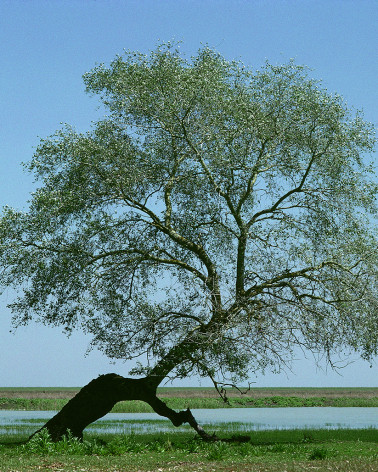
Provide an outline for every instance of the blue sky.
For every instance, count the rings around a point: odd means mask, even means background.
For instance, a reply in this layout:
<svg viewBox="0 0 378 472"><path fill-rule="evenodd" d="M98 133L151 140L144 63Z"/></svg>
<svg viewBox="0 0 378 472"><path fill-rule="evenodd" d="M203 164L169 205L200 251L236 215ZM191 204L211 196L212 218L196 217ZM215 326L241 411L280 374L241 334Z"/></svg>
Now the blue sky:
<svg viewBox="0 0 378 472"><path fill-rule="evenodd" d="M29 194L34 189L33 178L22 171L21 162L29 161L40 137L48 136L61 126L61 122L73 124L80 132L88 129L91 122L100 116L97 99L84 94L82 74L101 62L108 63L125 49L149 52L159 41L182 40L181 50L189 55L194 54L202 44L208 44L229 59L237 58L257 69L267 60L273 63L283 63L291 58L314 69L311 75L322 80L328 91L342 94L349 105L364 110L366 120L375 122L378 99L376 83L378 75L377 34L378 2L374 0L254 0L246 1L226 0L49 0L0 0L0 176L0 206L26 207ZM0 386L32 386L83 385L99 374L114 371L126 376L129 366L119 362L113 366L100 353L94 352L84 357L88 341L80 332L68 339L58 330L34 324L18 330L15 335L10 334L10 314L5 305L12 300L12 291L7 291L0 299ZM259 386L378 386L377 363L371 369L367 363L359 361L343 369L341 374L319 371L311 358L296 362L292 373L276 375L270 374L251 379ZM196 380L184 384L196 385Z"/></svg>

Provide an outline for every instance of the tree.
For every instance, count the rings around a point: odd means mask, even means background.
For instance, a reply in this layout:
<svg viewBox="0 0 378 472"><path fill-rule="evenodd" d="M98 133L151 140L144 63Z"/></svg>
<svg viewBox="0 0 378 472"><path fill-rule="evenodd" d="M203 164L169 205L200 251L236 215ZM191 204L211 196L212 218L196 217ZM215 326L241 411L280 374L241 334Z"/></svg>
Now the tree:
<svg viewBox="0 0 378 472"><path fill-rule="evenodd" d="M109 114L84 135L67 126L50 138L42 140L27 168L41 184L33 195L27 213L4 207L0 228L1 285L19 288L19 295L11 305L16 327L36 318L49 325L63 326L64 330L81 329L92 335L92 344L113 359L145 359L132 373L142 377L133 380L112 374L95 379L46 426L56 440L69 429L79 437L87 424L108 412L117 400L137 398L147 401L159 413L169 417L176 426L187 420L205 437L189 411L176 413L156 398L156 388L168 375L181 378L195 374L210 377L216 386L247 379L249 373L269 368L278 370L287 365L296 346L324 354L331 363L334 353L354 351L369 361L377 354L377 240L373 230L377 189L370 166L364 163L365 154L374 150L373 126L363 121L361 113L348 110L340 95L331 95L309 76L306 68L290 63L280 66L267 64L256 72L205 47L188 61L171 44L163 44L150 54L129 53L117 58L107 67L102 64L83 76L87 91L98 95Z"/></svg>

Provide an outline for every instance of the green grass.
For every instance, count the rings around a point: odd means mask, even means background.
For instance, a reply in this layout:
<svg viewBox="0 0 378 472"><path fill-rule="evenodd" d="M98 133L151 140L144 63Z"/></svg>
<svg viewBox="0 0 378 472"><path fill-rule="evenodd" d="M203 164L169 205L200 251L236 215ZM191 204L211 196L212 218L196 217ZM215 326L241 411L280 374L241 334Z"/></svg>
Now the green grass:
<svg viewBox="0 0 378 472"><path fill-rule="evenodd" d="M29 399L23 398L0 398L0 410L20 410L41 411L60 410L69 400L56 398L58 399L36 398Z"/></svg>
<svg viewBox="0 0 378 472"><path fill-rule="evenodd" d="M253 407L257 408L264 407L321 407L325 406L340 407L378 407L378 397L368 398L338 397L334 398L318 397L307 397L309 398L296 397L274 396L275 397L252 398L245 397L237 398L231 398L228 405L219 398L180 398L172 397L162 398L172 409L185 409L189 407L193 409L204 408L204 409L238 407ZM51 398L53 399L41 398L0 398L0 410L37 410L41 411L60 410L68 401L67 399ZM144 402L135 400L135 401L120 402L116 404L112 411L120 413L133 413L152 412L151 407Z"/></svg>
<svg viewBox="0 0 378 472"><path fill-rule="evenodd" d="M193 433L170 433L131 435L85 435L83 444L72 438L53 444L44 433L27 444L16 443L7 436L0 438L0 472L17 471L22 472L38 470L89 471L116 471L120 472L145 471L190 471L281 472L285 470L292 472L314 470L318 472L329 471L362 472L378 471L377 430L367 429L365 430L319 430L261 431L249 433L251 439L247 442L226 442L206 443L194 437ZM225 427L222 434L225 439L229 439L231 435Z"/></svg>

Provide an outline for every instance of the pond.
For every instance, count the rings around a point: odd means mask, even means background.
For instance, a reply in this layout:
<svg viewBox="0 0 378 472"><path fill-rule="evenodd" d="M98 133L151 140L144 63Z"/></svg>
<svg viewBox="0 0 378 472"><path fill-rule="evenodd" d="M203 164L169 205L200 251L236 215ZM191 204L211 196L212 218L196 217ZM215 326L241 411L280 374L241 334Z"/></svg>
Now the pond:
<svg viewBox="0 0 378 472"><path fill-rule="evenodd" d="M368 428L378 428L378 408L362 408L350 407L344 408L322 407L302 407L298 408L243 408L221 409L192 409L193 414L201 425L207 425L208 429L212 431L222 429L222 424L227 423L227 429L233 432L249 430L292 429L318 429L323 428L330 429L349 428L353 429ZM145 432L187 431L191 428L187 424L179 428L174 428L169 421L154 413L110 413L94 423L85 430L89 433L119 433L128 434ZM21 433L30 434L44 424L56 412L48 411L18 411L2 410L0 414L0 434L11 434Z"/></svg>

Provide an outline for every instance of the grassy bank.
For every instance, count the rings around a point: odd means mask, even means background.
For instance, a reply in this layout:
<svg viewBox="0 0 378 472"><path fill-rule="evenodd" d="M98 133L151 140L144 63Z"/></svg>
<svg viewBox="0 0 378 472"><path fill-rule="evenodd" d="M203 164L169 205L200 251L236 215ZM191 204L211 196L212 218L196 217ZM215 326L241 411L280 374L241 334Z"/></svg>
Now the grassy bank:
<svg viewBox="0 0 378 472"><path fill-rule="evenodd" d="M224 403L220 398L161 397L172 409L201 408L229 408L253 407L257 408L266 407L359 407L378 407L378 397L368 398L338 397L334 398L320 397L297 397L275 396L271 397L253 398L248 397L230 398L229 404ZM5 410L38 410L42 411L55 410L59 410L67 403L68 399L56 398L12 398L6 397L0 399L0 409ZM140 401L128 401L117 403L112 411L125 413L148 412L154 411L145 403Z"/></svg>
<svg viewBox="0 0 378 472"><path fill-rule="evenodd" d="M304 431L294 430L292 431L269 431L249 432L251 439L246 442L226 442L206 443L193 437L192 433L145 434L122 436L115 435L99 436L85 436L83 444L73 439L54 444L43 434L26 444L17 443L6 437L0 437L0 472L17 471L22 472L38 470L91 471L103 472L111 470L120 472L151 471L167 472L172 471L186 471L282 472L283 470L293 472L314 469L318 472L332 471L355 472L377 472L378 455L377 451L376 430L310 430ZM225 440L231 435L223 432Z"/></svg>

